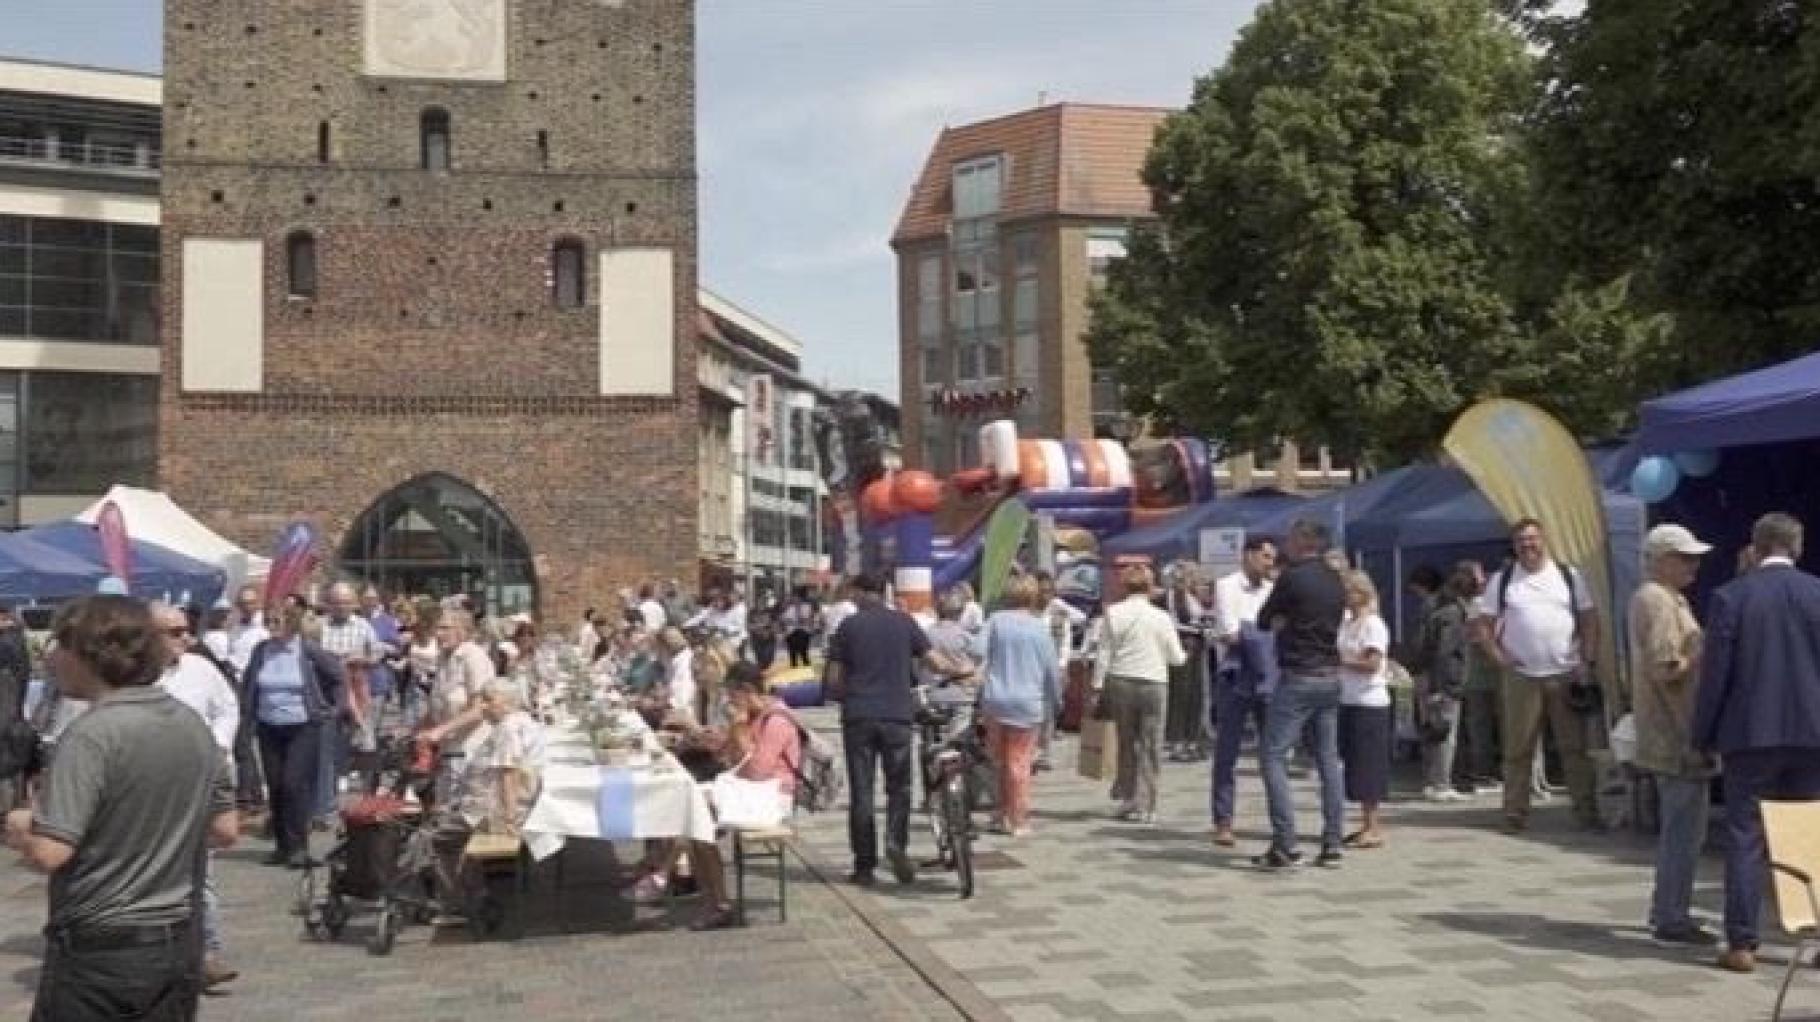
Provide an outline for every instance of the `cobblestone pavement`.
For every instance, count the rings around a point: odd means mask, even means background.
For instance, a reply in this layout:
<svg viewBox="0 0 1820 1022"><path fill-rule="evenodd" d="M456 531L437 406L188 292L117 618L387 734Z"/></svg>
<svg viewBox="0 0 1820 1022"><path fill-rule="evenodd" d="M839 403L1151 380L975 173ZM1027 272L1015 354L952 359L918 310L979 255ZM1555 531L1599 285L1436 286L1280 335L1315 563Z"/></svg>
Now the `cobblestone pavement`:
<svg viewBox="0 0 1820 1022"><path fill-rule="evenodd" d="M605 863L576 863L559 899L542 876L527 940L472 944L462 931L410 929L390 958L369 957L354 931L345 945L310 944L289 912L296 875L255 865L262 841L226 855L219 865L234 962L246 972L232 995L207 1001L205 1020L389 1018L398 1020L769 1019L923 1020L973 1018L1221 1021L1457 1019L1620 1022L1766 1019L1788 946L1772 941L1758 976L1734 977L1710 966L1711 954L1657 948L1641 926L1650 878L1648 845L1630 836L1589 837L1570 832L1564 806L1540 810L1532 833L1516 839L1495 832L1496 806L1393 804L1387 849L1351 854L1340 869L1263 875L1247 862L1264 841L1263 799L1253 770L1240 772L1240 849L1214 850L1207 835L1206 764L1167 766L1161 822L1152 828L1111 822L1102 785L1060 770L1036 785L1037 835L1021 841L983 837L978 896L960 902L948 876L926 874L914 888L829 889L793 860L789 924L779 924L763 902L749 930L695 935L678 926L691 907L630 917L601 882ZM0 862L0 1020L25 1018L35 972L43 883L10 862ZM847 865L842 812L798 819L803 854L830 879ZM1792 995L1788 1019L1820 1020L1820 973L1805 972ZM1702 869L1698 906L1717 917L1720 863L1710 855ZM1304 834L1316 827L1313 791L1300 786ZM913 853L929 854L925 827L917 819ZM815 711L810 722L832 735L832 716ZM1073 741L1063 740L1057 762L1072 764Z"/></svg>
<svg viewBox="0 0 1820 1022"><path fill-rule="evenodd" d="M1539 809L1532 832L1515 839L1493 829L1499 815L1490 800L1444 807L1404 801L1388 809L1388 847L1349 855L1339 870L1307 868L1287 875L1263 874L1248 863L1268 837L1261 786L1253 769L1240 773L1239 849L1219 850L1209 842L1208 765L1167 765L1159 825L1144 827L1110 821L1104 786L1062 771L1041 776L1035 794L1037 834L1022 840L986 836L980 846L999 867L980 871L976 898L960 902L948 875L926 877L907 890L888 882L854 898L891 918L1019 1022L1065 1019L1182 1020L1358 1020L1471 1019L1624 1022L1767 1019L1789 946L1771 942L1757 976L1737 977L1712 967L1712 953L1657 948L1643 926L1651 875L1648 843L1628 835L1591 837L1571 832L1565 806ZM804 842L835 869L849 861L839 814L826 814L807 825ZM1820 973L1808 970L1797 981L1786 1018L1820 1018ZM1701 870L1697 906L1716 920L1721 899L1719 858L1710 855ZM1306 782L1298 788L1303 835L1319 834L1314 792ZM918 817L912 852L929 855L928 832ZM1058 764L1073 765L1071 740L1058 750Z"/></svg>
<svg viewBox="0 0 1820 1022"><path fill-rule="evenodd" d="M641 909L635 923L586 862L570 866L560 908L571 928L596 932L562 933L554 895L536 896L527 940L472 944L463 930L408 929L389 958L369 956L357 918L341 945L306 942L288 907L295 898L297 874L256 865L267 844L254 840L217 861L232 961L244 973L229 995L205 1000L204 1022L376 1019L398 1022L520 1019L537 1022L626 1019L687 1022L840 1019L946 1022L962 1017L828 888L792 860L788 924L778 924L774 908L775 874L766 866L754 867L752 925L746 929L694 934L684 926L694 907L684 901L667 917L657 909ZM26 1019L35 979L45 895L42 881L0 852L0 1020Z"/></svg>

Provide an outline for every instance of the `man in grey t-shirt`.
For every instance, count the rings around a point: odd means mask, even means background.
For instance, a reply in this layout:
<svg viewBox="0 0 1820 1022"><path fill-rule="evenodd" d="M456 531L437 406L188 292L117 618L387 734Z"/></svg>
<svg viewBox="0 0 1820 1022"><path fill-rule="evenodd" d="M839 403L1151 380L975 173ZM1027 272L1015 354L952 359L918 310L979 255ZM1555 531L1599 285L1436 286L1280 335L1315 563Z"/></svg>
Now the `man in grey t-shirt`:
<svg viewBox="0 0 1820 1022"><path fill-rule="evenodd" d="M195 1017L201 946L193 925L206 843L228 847L238 835L231 783L214 741L196 713L156 687L167 654L146 604L128 597L94 596L71 603L56 618L53 673L64 696L89 701L92 707L65 730L36 805L6 815L5 842L51 876L45 958L33 1022L83 1022L90 1019L182 1020Z"/></svg>

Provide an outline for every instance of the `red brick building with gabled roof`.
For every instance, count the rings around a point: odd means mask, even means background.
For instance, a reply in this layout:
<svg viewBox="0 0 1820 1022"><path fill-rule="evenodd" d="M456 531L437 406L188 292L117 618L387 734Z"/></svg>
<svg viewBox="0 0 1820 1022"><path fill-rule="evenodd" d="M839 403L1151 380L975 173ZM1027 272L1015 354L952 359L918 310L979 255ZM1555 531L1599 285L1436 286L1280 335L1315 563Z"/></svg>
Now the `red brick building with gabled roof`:
<svg viewBox="0 0 1820 1022"><path fill-rule="evenodd" d="M1151 217L1149 196L1138 175L1157 128L1170 111L1158 108L1059 103L943 131L913 187L891 241L899 262L901 373L906 451L912 462L946 471L975 461L977 427L995 418L1014 417L1029 436L1086 437L1113 431L1119 414L1115 390L1105 382L1096 387L1083 339L1088 320L1087 299L1109 260L1122 256L1130 223Z"/></svg>

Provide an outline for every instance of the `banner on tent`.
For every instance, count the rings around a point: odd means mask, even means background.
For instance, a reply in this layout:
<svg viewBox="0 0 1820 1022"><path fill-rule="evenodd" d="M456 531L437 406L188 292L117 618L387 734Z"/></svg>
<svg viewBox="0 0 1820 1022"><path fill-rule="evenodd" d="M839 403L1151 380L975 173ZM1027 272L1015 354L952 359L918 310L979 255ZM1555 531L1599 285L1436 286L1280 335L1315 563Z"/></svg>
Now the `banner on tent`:
<svg viewBox="0 0 1820 1022"><path fill-rule="evenodd" d="M1219 578L1238 570L1241 566L1246 530L1241 527L1204 528L1199 534L1199 562L1212 578Z"/></svg>

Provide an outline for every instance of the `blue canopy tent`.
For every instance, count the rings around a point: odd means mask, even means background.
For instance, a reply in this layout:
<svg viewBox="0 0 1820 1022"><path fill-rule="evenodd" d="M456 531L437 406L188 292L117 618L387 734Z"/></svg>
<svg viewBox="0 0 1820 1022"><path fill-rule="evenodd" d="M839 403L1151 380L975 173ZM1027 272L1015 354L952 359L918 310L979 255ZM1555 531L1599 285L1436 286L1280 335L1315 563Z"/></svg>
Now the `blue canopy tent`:
<svg viewBox="0 0 1820 1022"><path fill-rule="evenodd" d="M74 555L44 545L18 533L0 534L0 598L8 602L30 602L74 596L93 592L106 573L106 569Z"/></svg>
<svg viewBox="0 0 1820 1022"><path fill-rule="evenodd" d="M1493 568L1508 555L1508 523L1465 473L1451 466L1414 466L1402 486L1348 525L1347 549L1354 553L1385 595L1384 613L1398 636L1416 612L1416 601L1402 586L1409 573L1421 564L1433 567L1443 575L1459 560L1473 559ZM1601 447L1587 451L1596 478L1600 479L1607 522L1613 608L1624 607L1641 581L1643 532L1647 529L1642 502L1608 484L1611 464L1627 456L1624 447Z"/></svg>
<svg viewBox="0 0 1820 1022"><path fill-rule="evenodd" d="M1315 496L1298 504L1284 508L1248 526L1253 531L1280 537L1298 520L1310 520L1328 526L1338 544L1350 547L1350 529L1381 504L1418 480L1425 466L1405 466L1382 473L1355 485Z"/></svg>
<svg viewBox="0 0 1820 1022"><path fill-rule="evenodd" d="M1820 352L1780 364L1712 382L1645 402L1641 408L1638 444L1646 454L1661 454L1812 439L1820 435Z"/></svg>
<svg viewBox="0 0 1820 1022"><path fill-rule="evenodd" d="M1203 529L1243 527L1250 533L1256 533L1255 524L1283 513L1306 502L1303 496L1266 488L1220 497L1210 502L1193 507L1159 523L1112 537L1102 544L1102 555L1109 560L1119 556L1146 556L1161 564L1180 559L1196 559L1199 555L1199 536Z"/></svg>
<svg viewBox="0 0 1820 1022"><path fill-rule="evenodd" d="M1815 528L1820 522L1820 397L1820 352L1660 397L1642 405L1637 443L1641 453L1665 456L1697 451L1717 451L1718 467L1707 477L1682 479L1672 494L1649 508L1653 520L1682 523L1716 547L1716 553L1706 559L1691 596L1701 610L1708 592L1734 576L1736 552L1748 544L1750 530L1757 517L1774 510L1793 514ZM1820 572L1820 544L1809 544L1802 567Z"/></svg>
<svg viewBox="0 0 1820 1022"><path fill-rule="evenodd" d="M127 581L132 594L148 598L182 599L186 593L190 601L210 605L220 596L225 585L225 576L220 569L155 544L131 539L131 577ZM89 565L98 571L86 588L60 588L56 591L36 593L24 598L49 599L74 596L93 591L95 582L107 573L100 537L94 526L74 521L63 521L27 529L8 538L10 543L22 539L57 552Z"/></svg>

